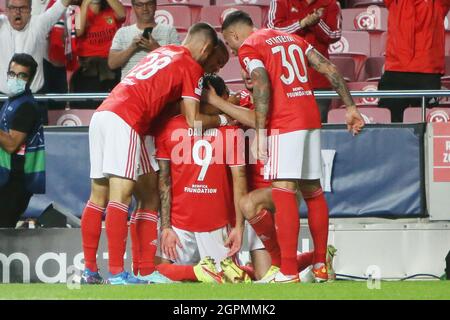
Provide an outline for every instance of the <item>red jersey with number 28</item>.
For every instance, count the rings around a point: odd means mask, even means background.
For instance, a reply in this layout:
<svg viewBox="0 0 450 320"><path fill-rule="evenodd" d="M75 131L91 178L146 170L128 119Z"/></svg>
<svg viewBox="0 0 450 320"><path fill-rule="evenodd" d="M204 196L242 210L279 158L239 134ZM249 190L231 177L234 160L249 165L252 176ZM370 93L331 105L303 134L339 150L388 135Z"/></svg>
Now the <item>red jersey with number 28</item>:
<svg viewBox="0 0 450 320"><path fill-rule="evenodd" d="M271 29L261 29L253 33L243 44L239 49L238 53L241 66L250 74L255 68L264 67L267 71L271 85L271 99L266 128L272 129L278 129L280 134L300 130L321 128L320 114L317 105L307 71L307 52L314 48L300 37Z"/></svg>
<svg viewBox="0 0 450 320"><path fill-rule="evenodd" d="M245 165L243 141L243 131L234 126L227 126L206 130L203 134L188 127L184 116L180 115L170 119L163 131L159 133L156 139L157 158L161 160L170 160L172 188L171 219L172 225L183 230L193 232L205 232L212 231L233 223L235 214L233 198L233 191L229 166L240 166Z"/></svg>
<svg viewBox="0 0 450 320"><path fill-rule="evenodd" d="M192 57L188 49L182 46L168 45L159 48L153 51L139 62L113 90L97 111L110 111L116 113L138 133L142 136L149 132L152 122L165 106L182 98L190 98L199 100L201 96L203 69Z"/></svg>

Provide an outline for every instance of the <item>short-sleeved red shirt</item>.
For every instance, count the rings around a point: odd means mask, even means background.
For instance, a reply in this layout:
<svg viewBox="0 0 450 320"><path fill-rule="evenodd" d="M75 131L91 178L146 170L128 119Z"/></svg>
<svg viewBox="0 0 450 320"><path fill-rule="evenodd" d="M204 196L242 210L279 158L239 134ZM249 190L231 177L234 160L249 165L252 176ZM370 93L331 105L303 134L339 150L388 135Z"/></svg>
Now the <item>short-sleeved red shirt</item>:
<svg viewBox="0 0 450 320"><path fill-rule="evenodd" d="M141 60L113 90L97 111L110 111L116 113L138 133L142 136L151 132L151 123L161 112L165 106L184 98L199 100L201 96L203 69L193 58L186 47L174 45L168 45L157 49Z"/></svg>
<svg viewBox="0 0 450 320"><path fill-rule="evenodd" d="M233 191L229 167L245 165L243 145L235 142L243 141L243 131L237 127L227 126L206 130L202 135L187 126L185 116L179 115L170 120L156 138L157 159L170 161L172 188L171 219L172 225L180 229L193 232L205 232L215 230L233 222L235 213L233 198Z"/></svg>
<svg viewBox="0 0 450 320"><path fill-rule="evenodd" d="M238 50L239 59L242 67L250 74L257 67L264 67L268 73L271 85L271 97L270 108L267 119L267 128L279 130L279 134L300 130L321 128L321 119L307 71L308 61L306 55L313 47L303 39L295 35L269 29L261 29L253 33Z"/></svg>

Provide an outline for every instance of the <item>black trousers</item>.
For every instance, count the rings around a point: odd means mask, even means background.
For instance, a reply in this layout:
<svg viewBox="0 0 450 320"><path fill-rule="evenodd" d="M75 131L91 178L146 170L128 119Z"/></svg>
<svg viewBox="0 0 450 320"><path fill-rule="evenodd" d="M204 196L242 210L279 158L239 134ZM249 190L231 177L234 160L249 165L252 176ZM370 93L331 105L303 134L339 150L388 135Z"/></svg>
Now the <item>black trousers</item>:
<svg viewBox="0 0 450 320"><path fill-rule="evenodd" d="M28 206L32 195L29 191L26 190L24 179L21 177L18 178L12 177L8 183L0 188L0 228L14 228L19 220L21 215L24 213Z"/></svg>
<svg viewBox="0 0 450 320"><path fill-rule="evenodd" d="M407 72L402 72L386 71L382 76L378 85L378 90L440 90L441 86L441 74L431 74ZM381 98L377 106L390 109L391 113L392 122L403 122L403 113L406 108L410 106L419 107L421 106L422 102L421 98L397 98L393 99ZM437 99L433 98L428 98L426 102L428 107L436 106L438 103Z"/></svg>

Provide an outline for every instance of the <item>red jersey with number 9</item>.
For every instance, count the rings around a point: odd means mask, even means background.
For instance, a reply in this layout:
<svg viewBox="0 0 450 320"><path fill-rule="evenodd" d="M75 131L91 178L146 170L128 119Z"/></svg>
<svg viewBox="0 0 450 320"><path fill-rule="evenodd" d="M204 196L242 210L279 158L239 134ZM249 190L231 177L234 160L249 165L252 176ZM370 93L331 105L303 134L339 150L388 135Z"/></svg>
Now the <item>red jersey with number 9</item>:
<svg viewBox="0 0 450 320"><path fill-rule="evenodd" d="M279 133L285 133L300 130L321 128L321 121L319 112L307 71L308 61L306 55L313 47L300 37L290 34L270 29L261 29L251 34L239 49L238 53L241 66L250 74L255 68L264 67L267 71L271 85L271 98L266 127L271 130L278 129Z"/></svg>
<svg viewBox="0 0 450 320"><path fill-rule="evenodd" d="M182 46L168 45L159 48L153 51L139 62L113 90L97 111L110 111L116 113L140 135L148 134L152 122L165 106L182 98L190 98L199 100L201 96L203 69L193 58L188 49Z"/></svg>
<svg viewBox="0 0 450 320"><path fill-rule="evenodd" d="M205 232L212 231L233 223L235 214L233 198L233 190L229 166L245 166L243 130L233 126L226 126L207 130L202 133L188 127L184 116L180 115L171 119L156 138L157 159L170 161L172 191L171 214L171 224L177 228L192 232Z"/></svg>

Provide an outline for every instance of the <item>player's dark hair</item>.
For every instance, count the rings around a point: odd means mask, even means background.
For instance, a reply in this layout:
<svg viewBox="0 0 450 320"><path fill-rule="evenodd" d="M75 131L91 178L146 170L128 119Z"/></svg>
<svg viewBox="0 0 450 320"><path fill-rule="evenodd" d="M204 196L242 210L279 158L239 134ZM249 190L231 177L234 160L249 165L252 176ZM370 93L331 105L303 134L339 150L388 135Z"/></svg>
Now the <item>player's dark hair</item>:
<svg viewBox="0 0 450 320"><path fill-rule="evenodd" d="M206 74L203 79L203 88L207 89L209 84L214 88L218 96L222 97L225 93L229 93L229 91L226 85L224 80L219 76L215 74Z"/></svg>
<svg viewBox="0 0 450 320"><path fill-rule="evenodd" d="M200 33L204 34L211 42L214 47L216 47L218 43L218 37L216 32L212 26L210 24L202 22L198 22L200 23L196 23L189 28L188 35L191 36Z"/></svg>
<svg viewBox="0 0 450 320"><path fill-rule="evenodd" d="M8 71L10 70L12 62L14 62L19 65L30 68L29 69L29 78L28 83L32 82L36 73L38 65L37 63L31 55L24 53L15 53L11 60L9 64Z"/></svg>
<svg viewBox="0 0 450 320"><path fill-rule="evenodd" d="M222 32L231 26L238 23L242 23L252 27L254 26L253 22L249 14L241 10L238 10L228 14L222 24Z"/></svg>

